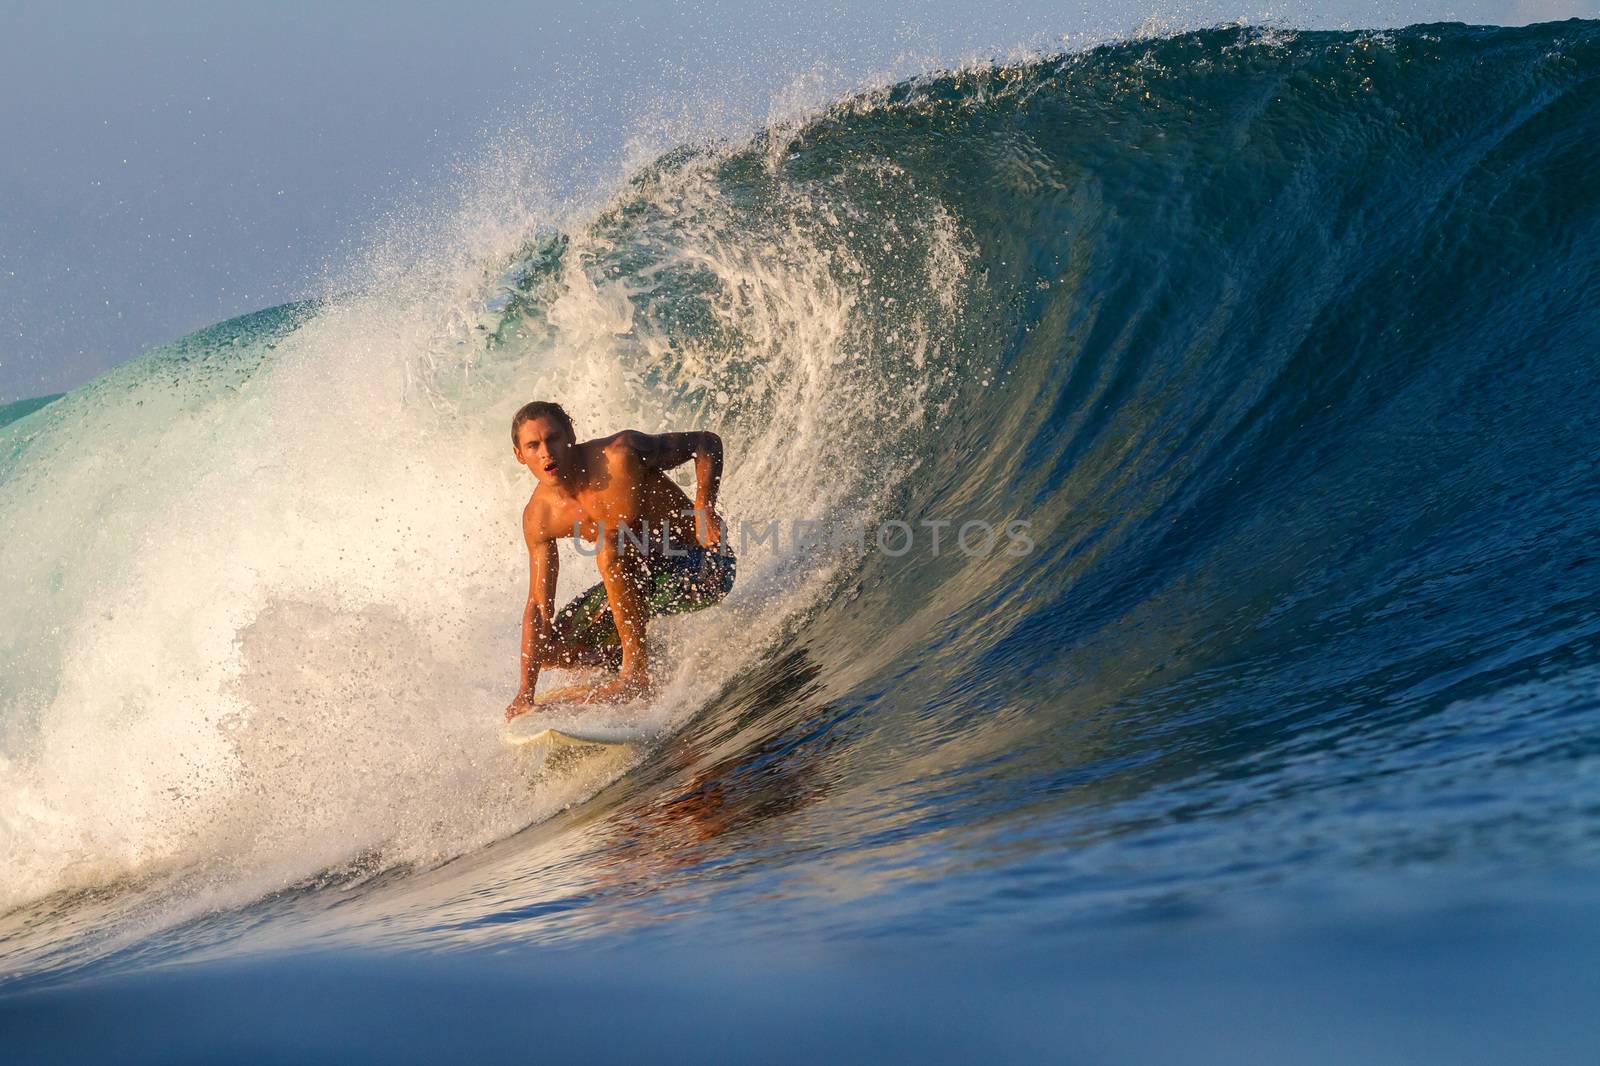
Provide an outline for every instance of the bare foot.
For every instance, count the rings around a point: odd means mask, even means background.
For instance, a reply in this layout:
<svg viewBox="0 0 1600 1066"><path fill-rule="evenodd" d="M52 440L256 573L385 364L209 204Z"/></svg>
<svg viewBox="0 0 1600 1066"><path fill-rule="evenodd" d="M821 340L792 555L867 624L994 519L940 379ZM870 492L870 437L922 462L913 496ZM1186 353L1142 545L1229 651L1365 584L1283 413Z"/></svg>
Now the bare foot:
<svg viewBox="0 0 1600 1066"><path fill-rule="evenodd" d="M557 703L580 703L587 702L592 693L600 686L592 681L570 685L555 689L538 696L535 702L541 706Z"/></svg>

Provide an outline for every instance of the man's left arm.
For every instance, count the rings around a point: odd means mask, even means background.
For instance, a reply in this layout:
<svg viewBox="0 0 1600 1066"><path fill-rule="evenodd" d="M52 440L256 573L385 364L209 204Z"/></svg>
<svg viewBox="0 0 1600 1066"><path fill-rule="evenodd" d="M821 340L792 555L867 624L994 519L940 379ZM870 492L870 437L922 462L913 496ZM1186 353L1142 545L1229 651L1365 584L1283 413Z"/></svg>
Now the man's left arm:
<svg viewBox="0 0 1600 1066"><path fill-rule="evenodd" d="M652 435L640 434L645 440L640 442L639 450L646 463L663 470L673 469L692 459L695 463L696 481L695 507L697 532L702 545L709 547L717 543L719 534L715 519L715 506L723 469L723 446L721 438L715 433L704 431Z"/></svg>

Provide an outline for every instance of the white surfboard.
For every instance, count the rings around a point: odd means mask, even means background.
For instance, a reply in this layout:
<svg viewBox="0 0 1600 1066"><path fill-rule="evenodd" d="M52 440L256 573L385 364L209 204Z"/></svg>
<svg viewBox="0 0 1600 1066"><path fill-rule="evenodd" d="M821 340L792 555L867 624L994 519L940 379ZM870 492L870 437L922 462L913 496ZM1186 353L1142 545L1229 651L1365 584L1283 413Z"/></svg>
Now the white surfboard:
<svg viewBox="0 0 1600 1066"><path fill-rule="evenodd" d="M554 719L544 708L514 718L505 729L505 740L512 745L543 744L558 746L592 745L619 747L642 742L654 736L654 730L643 727L634 722L605 719L604 712L594 708L584 708L581 713L570 718L563 716Z"/></svg>

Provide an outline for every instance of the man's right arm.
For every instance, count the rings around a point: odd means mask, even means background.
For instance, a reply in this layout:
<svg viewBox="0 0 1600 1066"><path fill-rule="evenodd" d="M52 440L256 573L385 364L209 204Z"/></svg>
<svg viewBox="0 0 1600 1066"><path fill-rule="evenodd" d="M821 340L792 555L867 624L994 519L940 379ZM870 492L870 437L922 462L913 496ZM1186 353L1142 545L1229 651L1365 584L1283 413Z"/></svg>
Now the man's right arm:
<svg viewBox="0 0 1600 1066"><path fill-rule="evenodd" d="M546 535L531 505L524 514L524 533L529 552L530 586L522 620L518 691L506 713L508 719L531 709L543 652L554 639L554 616L555 594L558 571L558 553L555 541Z"/></svg>

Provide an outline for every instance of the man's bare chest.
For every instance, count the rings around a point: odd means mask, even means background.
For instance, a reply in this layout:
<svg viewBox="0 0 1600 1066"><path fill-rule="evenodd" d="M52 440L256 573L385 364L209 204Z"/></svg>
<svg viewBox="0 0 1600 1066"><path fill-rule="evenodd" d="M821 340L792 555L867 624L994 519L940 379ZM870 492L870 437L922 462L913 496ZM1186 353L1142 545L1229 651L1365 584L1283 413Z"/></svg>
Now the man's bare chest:
<svg viewBox="0 0 1600 1066"><path fill-rule="evenodd" d="M559 536L573 535L591 543L597 542L602 525L608 530L615 530L623 526L631 526L649 520L643 515L634 493L579 493L576 497L553 502L549 513Z"/></svg>

